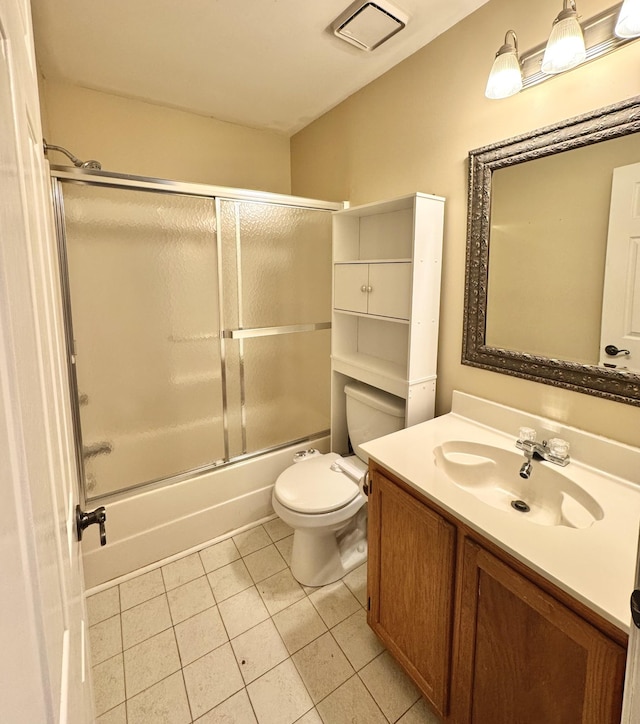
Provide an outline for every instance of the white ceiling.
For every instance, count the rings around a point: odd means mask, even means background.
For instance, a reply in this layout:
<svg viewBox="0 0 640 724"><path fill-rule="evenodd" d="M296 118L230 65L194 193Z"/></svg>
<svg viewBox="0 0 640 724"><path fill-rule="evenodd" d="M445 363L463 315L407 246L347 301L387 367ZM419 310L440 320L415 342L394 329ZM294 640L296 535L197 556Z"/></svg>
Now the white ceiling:
<svg viewBox="0 0 640 724"><path fill-rule="evenodd" d="M337 38L327 30L334 19L351 4L345 0L31 0L38 61L45 78L143 100L257 128L294 133L436 37L488 0L396 0L396 6L410 16L407 27L373 52L362 51Z"/></svg>

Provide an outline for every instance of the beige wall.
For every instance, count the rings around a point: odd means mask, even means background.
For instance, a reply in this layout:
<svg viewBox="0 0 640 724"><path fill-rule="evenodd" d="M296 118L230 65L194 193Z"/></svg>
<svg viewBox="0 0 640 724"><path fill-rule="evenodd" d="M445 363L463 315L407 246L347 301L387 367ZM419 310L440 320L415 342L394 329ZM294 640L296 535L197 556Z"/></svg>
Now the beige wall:
<svg viewBox="0 0 640 724"><path fill-rule="evenodd" d="M522 51L543 42L549 33L551 22L562 6L555 0L492 0L481 9L292 138L292 190L295 194L335 200L349 199L354 205L421 190L447 197L439 353L437 410L442 414L450 409L452 389L457 389L552 418L633 444L640 444L640 408L604 400L461 365L461 352L467 200L467 155L469 150L640 94L640 42L636 42L604 58L504 101L488 101L483 94L492 59L509 27L517 31ZM582 0L578 6L585 19L610 6L609 0Z"/></svg>
<svg viewBox="0 0 640 724"><path fill-rule="evenodd" d="M137 175L290 194L290 166L289 139L284 135L269 131L258 130L139 101L50 81L42 81L40 90L43 121L47 141L67 148L79 158L100 160L104 170ZM51 163L65 164L65 157L58 153L51 153Z"/></svg>

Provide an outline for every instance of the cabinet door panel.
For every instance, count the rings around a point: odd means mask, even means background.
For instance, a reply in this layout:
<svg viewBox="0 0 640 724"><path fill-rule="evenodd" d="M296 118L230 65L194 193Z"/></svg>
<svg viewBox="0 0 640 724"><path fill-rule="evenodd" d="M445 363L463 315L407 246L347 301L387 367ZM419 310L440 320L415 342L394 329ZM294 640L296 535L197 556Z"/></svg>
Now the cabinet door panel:
<svg viewBox="0 0 640 724"><path fill-rule="evenodd" d="M371 264L369 270L369 279L368 310L369 314L405 319L409 319L411 310L411 276L412 264L407 262L387 263Z"/></svg>
<svg viewBox="0 0 640 724"><path fill-rule="evenodd" d="M368 264L336 264L334 268L334 308L361 313L367 313Z"/></svg>
<svg viewBox="0 0 640 724"><path fill-rule="evenodd" d="M368 620L370 625L412 677L440 714L445 715L448 703L454 578L455 527L376 472L369 504L369 594L372 602Z"/></svg>
<svg viewBox="0 0 640 724"><path fill-rule="evenodd" d="M591 625L496 558L468 540L465 544L459 627L460 636L453 696L454 721L478 724L612 724L619 722L625 652Z"/></svg>

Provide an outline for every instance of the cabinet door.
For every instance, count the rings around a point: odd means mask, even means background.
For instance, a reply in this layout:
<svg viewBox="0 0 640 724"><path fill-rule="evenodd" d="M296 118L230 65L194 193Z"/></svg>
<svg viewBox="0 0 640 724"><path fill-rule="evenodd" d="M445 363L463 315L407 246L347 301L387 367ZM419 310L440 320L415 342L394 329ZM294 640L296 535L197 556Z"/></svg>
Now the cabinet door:
<svg viewBox="0 0 640 724"><path fill-rule="evenodd" d="M411 274L412 266L410 262L399 262L395 263L378 263L370 265L369 272L368 313L376 315L405 319L409 319L411 310Z"/></svg>
<svg viewBox="0 0 640 724"><path fill-rule="evenodd" d="M368 264L335 264L334 269L334 308L362 313L367 313Z"/></svg>
<svg viewBox="0 0 640 724"><path fill-rule="evenodd" d="M460 724L617 724L620 720L625 658L625 651L580 617L505 564L472 542L465 541L461 593L457 627L459 640L456 655L452 696L452 720Z"/></svg>
<svg viewBox="0 0 640 724"><path fill-rule="evenodd" d="M369 624L439 713L444 716L448 705L454 578L454 555L456 532L454 527L377 471L374 475L369 501L369 551L368 566Z"/></svg>

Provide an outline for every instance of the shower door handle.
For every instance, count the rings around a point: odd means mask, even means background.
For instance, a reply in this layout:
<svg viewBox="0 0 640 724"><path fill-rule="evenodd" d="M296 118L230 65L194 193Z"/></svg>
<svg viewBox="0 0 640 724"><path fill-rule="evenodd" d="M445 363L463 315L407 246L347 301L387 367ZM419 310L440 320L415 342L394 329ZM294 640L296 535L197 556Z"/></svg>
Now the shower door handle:
<svg viewBox="0 0 640 724"><path fill-rule="evenodd" d="M83 532L89 525L98 524L100 532L100 542L101 546L106 545L106 511L103 505L90 512L85 512L81 510L80 505L76 505L76 528L78 541L82 541Z"/></svg>
<svg viewBox="0 0 640 724"><path fill-rule="evenodd" d="M222 335L224 339L246 339L269 336L275 336L284 334L317 331L331 328L331 322L322 322L318 323L311 323L255 328L227 329L223 331Z"/></svg>

